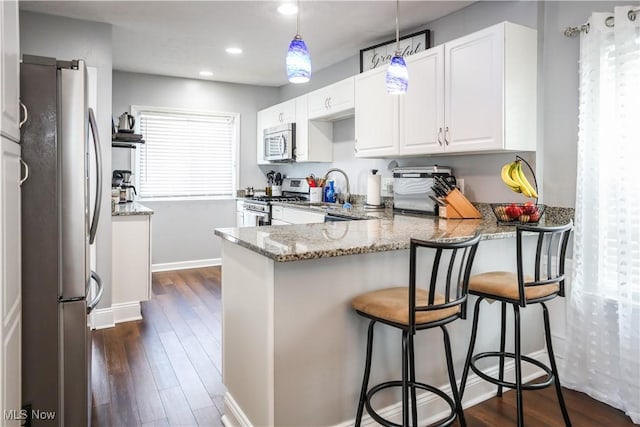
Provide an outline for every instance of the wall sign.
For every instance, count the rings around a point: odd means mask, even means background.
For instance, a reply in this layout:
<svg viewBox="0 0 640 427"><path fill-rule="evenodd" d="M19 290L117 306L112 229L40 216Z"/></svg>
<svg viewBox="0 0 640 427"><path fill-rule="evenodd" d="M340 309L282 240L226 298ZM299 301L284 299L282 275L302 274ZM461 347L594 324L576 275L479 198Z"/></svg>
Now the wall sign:
<svg viewBox="0 0 640 427"><path fill-rule="evenodd" d="M396 41L393 40L385 42L360 50L360 72L369 70L389 64L396 51ZM430 42L430 30L424 30L400 38L399 43L403 58L409 56L429 48Z"/></svg>

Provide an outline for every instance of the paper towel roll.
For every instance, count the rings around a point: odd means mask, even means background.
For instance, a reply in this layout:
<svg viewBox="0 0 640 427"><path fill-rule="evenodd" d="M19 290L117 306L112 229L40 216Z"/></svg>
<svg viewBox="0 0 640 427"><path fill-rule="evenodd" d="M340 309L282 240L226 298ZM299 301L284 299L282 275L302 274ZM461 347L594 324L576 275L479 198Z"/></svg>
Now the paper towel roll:
<svg viewBox="0 0 640 427"><path fill-rule="evenodd" d="M376 206L381 204L381 175L368 175L367 195L366 202L369 205L376 205Z"/></svg>

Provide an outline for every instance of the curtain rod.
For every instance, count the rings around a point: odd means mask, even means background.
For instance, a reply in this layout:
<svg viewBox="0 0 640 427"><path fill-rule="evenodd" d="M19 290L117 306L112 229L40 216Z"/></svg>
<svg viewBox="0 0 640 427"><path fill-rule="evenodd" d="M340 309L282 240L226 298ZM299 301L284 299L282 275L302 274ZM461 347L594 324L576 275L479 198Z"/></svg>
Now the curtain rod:
<svg viewBox="0 0 640 427"><path fill-rule="evenodd" d="M578 27L567 27L564 31L564 35L567 37L573 37L579 34L584 31L584 32L588 33L590 29L590 23L588 22ZM627 14L628 19L634 22L637 16L637 12L640 11L640 8L635 8L630 10ZM616 24L613 16L610 16L605 19L605 25L608 27L612 27Z"/></svg>

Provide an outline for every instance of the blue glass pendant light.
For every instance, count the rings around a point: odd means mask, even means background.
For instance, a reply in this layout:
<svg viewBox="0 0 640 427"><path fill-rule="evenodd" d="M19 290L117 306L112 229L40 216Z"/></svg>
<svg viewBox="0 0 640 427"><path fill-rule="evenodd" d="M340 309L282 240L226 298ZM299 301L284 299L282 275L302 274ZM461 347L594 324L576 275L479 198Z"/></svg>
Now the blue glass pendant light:
<svg viewBox="0 0 640 427"><path fill-rule="evenodd" d="M399 44L399 23L398 25L399 0L396 0L396 51L388 67L386 75L386 86L388 94L403 94L407 92L408 86L408 71L406 63L402 55Z"/></svg>
<svg viewBox="0 0 640 427"><path fill-rule="evenodd" d="M298 0L297 31L295 36L289 46L286 59L286 64L288 80L292 83L305 83L310 80L311 72L311 62L309 52L305 43L300 35L300 0Z"/></svg>

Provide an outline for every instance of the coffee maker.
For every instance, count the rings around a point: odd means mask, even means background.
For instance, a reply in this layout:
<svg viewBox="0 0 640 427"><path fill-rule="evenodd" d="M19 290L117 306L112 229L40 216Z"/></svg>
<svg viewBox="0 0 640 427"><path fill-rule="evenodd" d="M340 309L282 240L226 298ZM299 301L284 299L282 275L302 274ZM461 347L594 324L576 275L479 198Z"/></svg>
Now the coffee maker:
<svg viewBox="0 0 640 427"><path fill-rule="evenodd" d="M127 170L114 170L112 174L112 190L114 193L116 189L119 192L118 203L126 203L133 202L134 195L138 195L135 186L131 182L132 175L131 171Z"/></svg>

